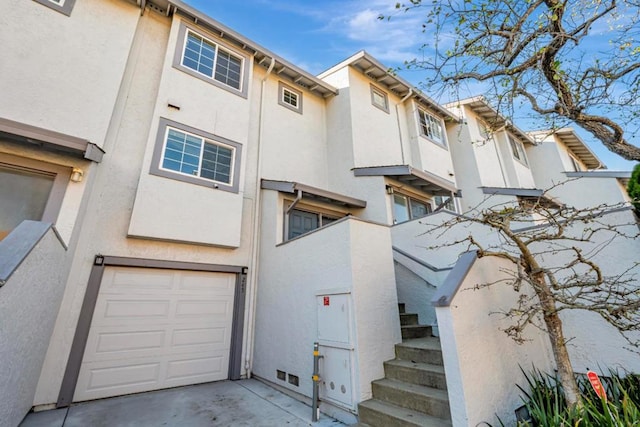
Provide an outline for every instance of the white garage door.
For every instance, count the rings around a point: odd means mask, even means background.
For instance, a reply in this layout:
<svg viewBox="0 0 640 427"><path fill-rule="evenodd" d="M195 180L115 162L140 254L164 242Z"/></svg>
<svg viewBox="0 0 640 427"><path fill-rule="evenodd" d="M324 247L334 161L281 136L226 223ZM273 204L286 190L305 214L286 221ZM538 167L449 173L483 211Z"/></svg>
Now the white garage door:
<svg viewBox="0 0 640 427"><path fill-rule="evenodd" d="M123 267L107 267L104 272L73 400L81 401L225 379L228 375L235 280L235 274Z"/></svg>

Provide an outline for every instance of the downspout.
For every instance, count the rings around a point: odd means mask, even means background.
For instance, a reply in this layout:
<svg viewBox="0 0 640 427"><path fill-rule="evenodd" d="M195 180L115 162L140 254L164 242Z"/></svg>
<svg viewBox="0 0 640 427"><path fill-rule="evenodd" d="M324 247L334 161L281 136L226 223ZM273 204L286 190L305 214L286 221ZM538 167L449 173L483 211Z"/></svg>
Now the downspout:
<svg viewBox="0 0 640 427"><path fill-rule="evenodd" d="M295 199L294 200L289 206L286 211L286 214L289 215L290 211L294 209L295 207L299 202L302 199L303 193L301 190L297 190L297 194Z"/></svg>
<svg viewBox="0 0 640 427"><path fill-rule="evenodd" d="M245 339L244 347L246 351L244 368L247 379L251 377L252 355L252 347L255 334L255 311L257 296L257 282L259 269L260 243L259 237L261 232L261 185L263 125L263 121L265 105L264 98L265 94L266 82L274 68L276 61L270 57L271 61L266 74L261 80L260 103L258 125L258 145L254 201L252 246L251 263L249 273L249 303L247 319L248 330Z"/></svg>
<svg viewBox="0 0 640 427"><path fill-rule="evenodd" d="M409 87L409 92L401 99L399 103L395 105L396 113L396 117L397 121L399 138L401 153L401 164L404 165L405 163L405 157L404 153L403 140L401 128L401 124L399 114L399 106L404 104L405 101L410 98L413 94L413 89Z"/></svg>

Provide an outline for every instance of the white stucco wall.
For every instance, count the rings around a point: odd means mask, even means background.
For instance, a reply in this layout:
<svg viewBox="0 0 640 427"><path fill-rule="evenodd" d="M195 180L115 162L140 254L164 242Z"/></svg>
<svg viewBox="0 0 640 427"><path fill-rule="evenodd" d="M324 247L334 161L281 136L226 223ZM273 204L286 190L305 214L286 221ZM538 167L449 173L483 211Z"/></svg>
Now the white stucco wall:
<svg viewBox="0 0 640 427"><path fill-rule="evenodd" d="M71 16L66 16L34 1L10 0L4 4L4 12L0 17L0 38L3 42L3 55L6 59L0 62L0 92L3 98L0 108L0 117L86 139L102 147L118 93L140 9L134 4L116 0L102 1L76 1Z"/></svg>
<svg viewBox="0 0 640 427"><path fill-rule="evenodd" d="M528 368L533 363L539 369L552 372L554 362L547 349L548 345L545 336L532 329L534 342L520 347L499 330L508 325L497 316L488 316L489 312L509 308L514 304L517 294L507 287L501 286L480 290L473 290L475 285L494 282L503 276L502 270L510 266L491 258L483 258L478 261L464 281L461 289L449 308L437 308L439 334L442 341L454 426L473 426L482 421L494 422L493 413L497 414L508 424L513 416L513 410L521 405L515 384L522 381L518 365ZM589 368L617 368L633 372L640 372L640 361L635 353L625 349L627 343L616 330L596 315L583 311L563 311L562 317L572 363L576 372L584 372ZM428 231L430 226L454 217L445 213L440 213L392 227L393 245L436 266L451 265L462 251L467 250L467 245L446 246L447 242L459 240L471 235L485 247L503 247L494 232L477 225L461 223L446 229ZM611 241L612 233L605 232L596 234L592 243L579 244L585 253L594 254L593 260L600 266L604 275L615 277L636 263L640 247L636 238L617 238ZM622 225L618 230L630 236L635 236L638 230L630 209L607 214L593 222L575 225L566 230L567 236L581 236L584 227L596 227L598 222ZM541 260L548 269L567 264L568 258L561 251ZM585 194L577 189L567 191Z"/></svg>
<svg viewBox="0 0 640 427"><path fill-rule="evenodd" d="M105 149L108 154L95 172L95 182L89 199L85 218L79 225L83 231L79 239L76 252L35 398L35 405L52 403L56 401L68 357L94 256L99 253L106 255L215 264L247 266L249 262L252 198L242 202L242 210L238 214L242 223L239 250L167 242L127 238L131 213L141 175L148 172L148 160L145 156L151 139L155 138L157 118L162 108L166 108L166 91L163 97L158 94L166 55L173 55L175 47L168 42L172 22L163 15L147 10L141 18L132 47L131 59L128 64L107 136ZM185 102L180 112L188 113L189 119L178 116L176 120L201 125L209 112L191 111L191 105ZM248 132L246 128L238 130L219 123L216 129L222 129L233 138ZM174 88L180 100L185 99L179 85ZM256 162L249 154L244 161Z"/></svg>
<svg viewBox="0 0 640 427"><path fill-rule="evenodd" d="M267 81L266 88L262 135L263 163L262 176L267 179L299 182L316 187L323 188L328 188L328 159L326 132L326 100L287 80L279 80L277 74L272 74ZM280 82L302 93L302 113L295 112L279 104L279 86Z"/></svg>
<svg viewBox="0 0 640 427"><path fill-rule="evenodd" d="M64 289L68 265L66 261L67 253L53 229L49 229L0 290L0 378L0 396L0 426L7 427L17 426L32 406L43 362Z"/></svg>
<svg viewBox="0 0 640 427"><path fill-rule="evenodd" d="M515 423L514 410L522 404L516 385L525 382L520 367L526 370L533 366L545 372L552 372L551 353L546 335L535 328L529 328L526 335L529 341L519 345L501 331L512 324L498 314L490 313L509 309L515 304L518 294L508 287L499 285L478 290L474 286L493 282L509 276L499 270L510 267L505 261L493 258L482 258L477 260L461 285L450 306L436 308L451 410L453 427L475 426L484 421L496 425L496 414L509 426Z"/></svg>
<svg viewBox="0 0 640 427"><path fill-rule="evenodd" d="M352 117L352 140L354 155L354 167L363 167L408 164L409 157L405 154L403 162L403 149L399 131L399 125L395 107L400 99L392 93L383 89L383 86L376 85L374 81L364 75L356 69L349 67L349 85L350 113ZM371 103L371 87L372 83L381 92L386 93L389 106L387 113ZM407 137L406 121L401 123L403 136Z"/></svg>
<svg viewBox="0 0 640 427"><path fill-rule="evenodd" d="M369 397L371 393L370 381L384 376L382 361L393 358L393 344L400 341L400 335L389 231L387 227L361 221L352 217L345 219L276 247L278 228L277 212L280 208L276 192L264 191L260 270L256 317L254 374L308 397L312 391L311 377L313 360L312 356L313 342L318 340L318 331L316 301L317 295L328 293L349 294L352 306L353 352L352 382L354 404ZM276 369L299 376L300 386L296 387L276 379Z"/></svg>

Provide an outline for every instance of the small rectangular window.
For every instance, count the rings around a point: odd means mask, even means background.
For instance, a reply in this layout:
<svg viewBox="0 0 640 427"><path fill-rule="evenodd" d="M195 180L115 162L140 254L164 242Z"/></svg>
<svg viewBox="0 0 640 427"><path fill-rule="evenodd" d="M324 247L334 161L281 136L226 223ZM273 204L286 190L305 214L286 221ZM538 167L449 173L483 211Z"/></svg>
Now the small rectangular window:
<svg viewBox="0 0 640 427"><path fill-rule="evenodd" d="M228 191L237 192L238 184L238 173L241 145L232 141L165 119L161 119L151 170L152 174Z"/></svg>
<svg viewBox="0 0 640 427"><path fill-rule="evenodd" d="M278 101L279 105L283 106L295 112L302 113L302 92L295 89L279 81L279 99Z"/></svg>
<svg viewBox="0 0 640 427"><path fill-rule="evenodd" d="M383 91L372 85L370 86L371 94L371 101L373 105L382 110L388 113L389 111L388 99L387 94Z"/></svg>
<svg viewBox="0 0 640 427"><path fill-rule="evenodd" d="M526 157L522 143L514 138L510 135L508 135L508 139L512 154L514 158L526 166L527 162Z"/></svg>
<svg viewBox="0 0 640 427"><path fill-rule="evenodd" d="M425 110L419 109L418 110L420 133L421 135L429 139L437 144L442 146L446 146L442 123L440 119L428 113Z"/></svg>

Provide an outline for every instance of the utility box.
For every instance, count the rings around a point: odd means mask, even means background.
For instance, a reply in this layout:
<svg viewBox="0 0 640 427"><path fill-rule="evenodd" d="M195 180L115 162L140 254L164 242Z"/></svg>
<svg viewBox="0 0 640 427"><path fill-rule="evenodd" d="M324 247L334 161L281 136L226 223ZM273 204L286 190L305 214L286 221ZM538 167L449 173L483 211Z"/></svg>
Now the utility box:
<svg viewBox="0 0 640 427"><path fill-rule="evenodd" d="M318 339L320 353L323 357L320 362L320 396L322 400L326 400L351 411L355 410L353 383L354 349L352 328L353 322L351 304L351 295L348 291L341 293L333 293L317 294L317 311Z"/></svg>

